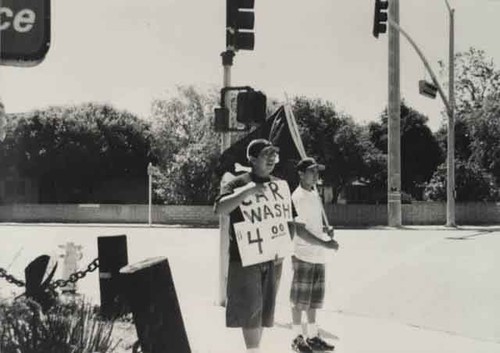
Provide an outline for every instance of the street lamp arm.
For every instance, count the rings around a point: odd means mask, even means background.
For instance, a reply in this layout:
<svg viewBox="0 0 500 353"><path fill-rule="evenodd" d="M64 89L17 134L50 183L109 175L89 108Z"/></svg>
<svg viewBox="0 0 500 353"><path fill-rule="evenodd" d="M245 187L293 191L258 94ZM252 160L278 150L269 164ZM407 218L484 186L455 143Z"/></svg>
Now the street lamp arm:
<svg viewBox="0 0 500 353"><path fill-rule="evenodd" d="M436 85L439 93L444 103L449 117L451 111L449 102L446 97L442 88L437 78L427 60L422 52L413 39L409 35L406 31L405 31L395 22L390 18L388 20L389 24L404 36L414 48L421 59L423 61L424 65L431 76L434 84Z"/></svg>

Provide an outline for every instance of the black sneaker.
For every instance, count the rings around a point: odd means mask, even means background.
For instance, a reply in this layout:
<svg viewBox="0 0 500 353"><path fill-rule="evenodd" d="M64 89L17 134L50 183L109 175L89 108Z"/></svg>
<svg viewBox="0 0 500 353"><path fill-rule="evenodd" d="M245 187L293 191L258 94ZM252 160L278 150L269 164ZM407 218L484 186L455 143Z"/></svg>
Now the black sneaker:
<svg viewBox="0 0 500 353"><path fill-rule="evenodd" d="M336 348L334 346L329 344L320 337L321 336L317 336L312 338L308 338L306 341L309 347L315 352L321 352L332 351Z"/></svg>
<svg viewBox="0 0 500 353"><path fill-rule="evenodd" d="M302 353L313 353L312 349L311 349L302 335L298 335L293 341L292 344L292 348L295 352Z"/></svg>

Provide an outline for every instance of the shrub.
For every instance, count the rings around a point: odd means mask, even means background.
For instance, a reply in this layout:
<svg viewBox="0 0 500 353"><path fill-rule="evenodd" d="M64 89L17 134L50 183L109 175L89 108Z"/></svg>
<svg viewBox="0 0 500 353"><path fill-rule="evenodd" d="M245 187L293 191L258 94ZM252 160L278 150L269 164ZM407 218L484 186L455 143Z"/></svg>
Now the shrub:
<svg viewBox="0 0 500 353"><path fill-rule="evenodd" d="M0 352L5 353L88 353L110 353L114 351L118 343L113 343L112 336L114 323L110 321L104 321L99 318L95 308L91 305L82 301L66 304L59 302L44 315L39 304L29 299L22 299L0 306Z"/></svg>

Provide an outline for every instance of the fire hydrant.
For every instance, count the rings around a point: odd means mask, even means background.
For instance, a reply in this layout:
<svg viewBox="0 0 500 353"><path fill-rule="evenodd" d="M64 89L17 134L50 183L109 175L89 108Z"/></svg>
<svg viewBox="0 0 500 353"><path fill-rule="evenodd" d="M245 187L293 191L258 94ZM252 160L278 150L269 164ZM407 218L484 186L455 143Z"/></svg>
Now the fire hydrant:
<svg viewBox="0 0 500 353"><path fill-rule="evenodd" d="M62 279L68 280L71 274L75 273L78 269L78 262L82 259L83 255L82 251L82 246L76 245L72 242L69 242L64 245L59 245L59 249L60 248L64 250L64 254L59 256L64 259L63 261L63 272ZM63 294L76 294L77 288L77 284L70 282L67 285L61 288Z"/></svg>

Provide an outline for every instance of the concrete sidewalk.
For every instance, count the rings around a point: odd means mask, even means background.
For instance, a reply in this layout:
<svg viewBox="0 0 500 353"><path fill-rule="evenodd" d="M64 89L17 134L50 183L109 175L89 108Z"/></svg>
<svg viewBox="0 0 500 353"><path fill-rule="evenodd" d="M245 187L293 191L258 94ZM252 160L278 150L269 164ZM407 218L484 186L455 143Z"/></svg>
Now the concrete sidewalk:
<svg viewBox="0 0 500 353"><path fill-rule="evenodd" d="M375 229L337 230L336 237L341 246L340 251L332 254L332 260L327 269L325 307L317 318L324 331L324 336L337 346L338 352L500 352L500 283L497 279L500 268L500 227L470 227L451 231L442 227L413 227L402 230L379 228ZM79 264L83 267L97 256L97 236L126 234L128 239L129 264L151 257L166 256L169 260L188 334L194 352L245 352L240 330L225 328L224 309L215 305L218 280L218 229L156 228L86 225L0 225L0 267L10 267L8 272L23 280L24 267L39 254L57 255L59 245L70 241L83 246L83 258ZM275 327L265 332L263 343L268 352L289 352L292 335L288 298L291 279L291 263L286 259L279 292ZM96 302L100 300L97 274L91 274L78 282L79 292ZM0 281L0 295L20 294L20 290ZM54 278L61 278L60 267Z"/></svg>
<svg viewBox="0 0 500 353"><path fill-rule="evenodd" d="M336 346L335 352L356 353L369 353L376 352L393 353L409 352L420 353L424 352L435 353L463 353L467 352L482 353L500 353L500 343L459 336L457 334L409 325L389 320L364 317L352 314L342 313L323 312L318 315L318 320L321 324L321 335ZM240 329L228 329L224 327L224 308L211 305L185 304L184 319L193 353L244 353L245 349ZM281 305L277 310L275 327L264 331L262 353L284 353L292 352L290 346L293 336L289 309Z"/></svg>

